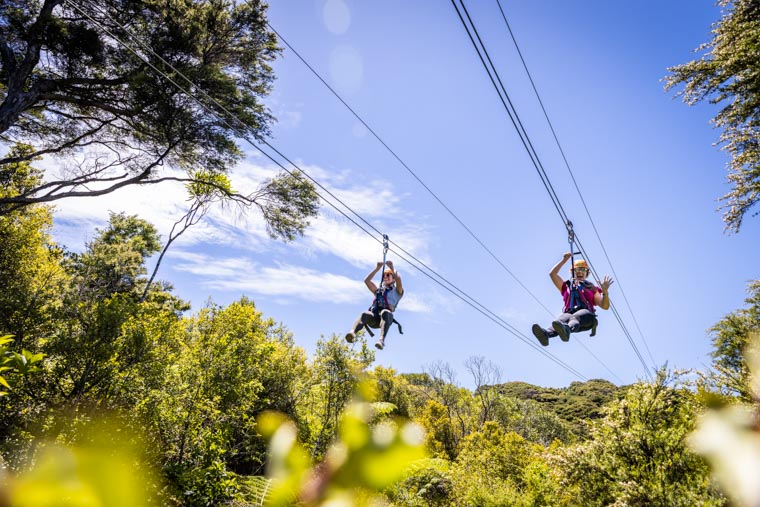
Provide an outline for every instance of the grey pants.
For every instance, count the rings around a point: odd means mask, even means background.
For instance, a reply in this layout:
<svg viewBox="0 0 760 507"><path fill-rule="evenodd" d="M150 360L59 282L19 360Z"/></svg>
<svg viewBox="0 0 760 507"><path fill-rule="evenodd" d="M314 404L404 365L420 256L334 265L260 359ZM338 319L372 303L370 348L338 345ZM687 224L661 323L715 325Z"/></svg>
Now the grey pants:
<svg viewBox="0 0 760 507"><path fill-rule="evenodd" d="M366 311L361 314L354 324L353 329L354 334L358 333L362 328L365 325L374 329L381 328L380 340L383 341L393 322L393 314L390 310L384 309L377 315L370 311Z"/></svg>
<svg viewBox="0 0 760 507"><path fill-rule="evenodd" d="M580 332L590 330L593 326L595 315L587 309L581 309L572 314L566 313L561 314L556 320L568 326L571 333ZM558 335L551 326L545 330L549 337L554 337Z"/></svg>

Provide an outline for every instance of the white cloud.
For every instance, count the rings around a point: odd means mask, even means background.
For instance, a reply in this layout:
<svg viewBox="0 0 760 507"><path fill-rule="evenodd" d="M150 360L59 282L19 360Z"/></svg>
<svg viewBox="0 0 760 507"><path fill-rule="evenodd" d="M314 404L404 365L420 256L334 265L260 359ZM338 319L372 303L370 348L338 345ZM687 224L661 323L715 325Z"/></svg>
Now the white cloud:
<svg viewBox="0 0 760 507"><path fill-rule="evenodd" d="M367 300L367 289L361 281L344 276L284 263L277 263L272 266L263 266L247 258L211 256L187 251L176 250L170 251L169 256L175 259L173 268L178 271L189 273L198 278L200 285L214 290L260 294L275 298L283 304L294 299L316 302L341 303L353 304L358 300ZM402 301L404 310L419 313L430 313L438 309L451 308L453 302L445 300L440 294L425 295L416 293L405 295Z"/></svg>
<svg viewBox="0 0 760 507"><path fill-rule="evenodd" d="M349 215L373 234L374 239L332 208L324 205L303 237L287 245L269 238L263 218L256 209L244 214L236 208L223 208L217 205L211 208L203 219L178 238L169 251L176 270L199 276L202 286L209 289L229 291L249 290L285 301L290 298L315 299L344 303L366 296L366 289L360 280L297 266L299 257L334 267L335 258L368 272L382 256L381 236L353 215ZM183 183L166 182L154 185L133 186L96 198L74 198L58 201L55 219L55 237L71 249L80 251L95 234L95 229L106 226L109 211L135 214L154 224L165 242L173 225L187 210L187 196ZM428 265L433 264L427 252L431 234L403 206L403 198L395 193L389 182L356 182L349 171L328 171L320 167L305 164L301 167L373 225L389 235L391 240ZM266 180L279 174L281 169L272 165L259 165L250 157L231 171L230 178L234 188L242 193L252 192ZM441 302L431 306L428 299L416 294L404 299L405 310L429 312ZM387 256L403 274L415 277L416 273L391 251ZM222 247L225 256L212 256L207 253L211 247ZM273 261L285 254L296 254L286 264ZM256 252L257 265L245 256L244 252ZM165 168L166 173L180 176L180 172Z"/></svg>

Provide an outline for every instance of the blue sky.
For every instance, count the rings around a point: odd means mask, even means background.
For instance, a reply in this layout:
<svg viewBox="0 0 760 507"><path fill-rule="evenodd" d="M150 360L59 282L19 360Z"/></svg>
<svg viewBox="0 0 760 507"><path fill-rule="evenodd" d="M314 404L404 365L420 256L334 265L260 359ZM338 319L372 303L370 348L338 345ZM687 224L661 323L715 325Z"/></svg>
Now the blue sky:
<svg viewBox="0 0 760 507"><path fill-rule="evenodd" d="M274 66L277 79L267 104L277 119L270 143L394 241L520 331L532 344L531 323L548 324L561 307L560 298L547 272L568 248L566 231L449 2L312 1L272 3L269 22L309 62L393 150L541 302L537 303L451 216L287 48ZM622 319L648 364L704 369L710 362L708 328L729 312L742 307L747 281L757 278L758 218L748 218L740 235L725 235L716 199L727 192L725 155L713 145L719 134L708 122L717 110L708 104L690 108L662 89L667 67L693 59L693 49L706 40L721 11L711 2L699 0L620 2L503 2L505 12L619 279L610 291ZM379 244L329 207L325 206L304 237L288 245L269 240L259 216L216 209L172 248L159 274L198 310L209 298L222 305L248 295L265 314L287 325L298 344L312 354L321 335L344 334L372 298L362 281L383 254ZM394 329L376 363L414 373L437 361L451 364L464 386L473 385L462 363L470 356L483 356L501 368L501 381L519 380L546 386L566 386L577 378L391 254L408 290L396 314L406 330L400 337ZM467 4L541 161L596 270L612 274L494 1L486 0ZM135 213L153 222L165 236L186 205L181 188L168 185L152 189L125 190L102 199L72 200L59 203L54 236L73 250L80 249L113 210ZM612 313L600 311L598 336L574 335L569 344L554 340L546 350L587 378L604 378L621 385L645 377L645 370ZM234 186L248 190L280 169L246 144L247 158L231 172Z"/></svg>

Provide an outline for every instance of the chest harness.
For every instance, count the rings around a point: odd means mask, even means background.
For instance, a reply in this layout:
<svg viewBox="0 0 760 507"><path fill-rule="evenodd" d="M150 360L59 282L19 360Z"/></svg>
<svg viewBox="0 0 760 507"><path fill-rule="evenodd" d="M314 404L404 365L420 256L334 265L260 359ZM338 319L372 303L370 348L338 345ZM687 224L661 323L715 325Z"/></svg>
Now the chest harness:
<svg viewBox="0 0 760 507"><path fill-rule="evenodd" d="M570 248L571 260L572 279L565 282L570 291L568 309L568 313L572 314L582 309L590 310L591 306L587 300L582 289L594 287L592 283L585 280L579 284L575 283L575 268L574 255L581 252L575 252L574 243L575 240L572 222L568 220L566 226L568 230L568 240ZM598 323L597 317L595 313L591 312L593 317L593 322L589 325L583 326L581 330L591 330L590 336L595 336Z"/></svg>
<svg viewBox="0 0 760 507"><path fill-rule="evenodd" d="M395 290L395 284L393 284L386 286L384 281L383 274L388 248L388 236L383 234L383 262L381 272L381 281L379 286L375 293L375 297L372 304L368 310L372 312L375 317L380 318L380 312L384 309L390 309L387 296L388 292ZM400 323L393 316L392 324L396 324L398 328L399 334L403 334L402 327ZM365 325L364 327L370 336L375 337L369 326Z"/></svg>

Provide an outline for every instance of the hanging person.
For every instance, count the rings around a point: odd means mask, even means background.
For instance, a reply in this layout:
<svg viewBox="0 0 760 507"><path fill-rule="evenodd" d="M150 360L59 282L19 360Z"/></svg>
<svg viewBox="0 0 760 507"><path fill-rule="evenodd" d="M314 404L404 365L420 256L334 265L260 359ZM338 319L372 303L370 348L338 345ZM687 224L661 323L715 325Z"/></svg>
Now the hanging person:
<svg viewBox="0 0 760 507"><path fill-rule="evenodd" d="M563 341L568 341L570 333L592 330L591 337L595 334L597 319L595 312L595 305L607 311L610 306L608 290L614 279L606 275L598 287L586 279L590 271L585 260L581 259L575 260L571 268L571 276L570 280L563 281L559 274L560 269L571 257L571 253L566 252L558 263L554 265L550 273L550 278L562 295L564 302L563 313L546 330L536 323L531 327L534 335L543 346L547 346L551 337L559 336Z"/></svg>
<svg viewBox="0 0 760 507"><path fill-rule="evenodd" d="M357 334L363 327L367 326L368 332L372 335L368 328L381 329L379 339L374 346L380 350L384 349L385 339L391 326L395 321L398 326L401 333L401 327L395 320L393 313L404 293L401 277L398 272L394 270L392 261L386 262L378 262L376 268L368 274L364 281L366 286L375 296L374 302L368 311L363 312L355 322L352 329L345 337L346 341L350 343L354 342ZM387 266L383 273L381 285L379 289L372 280L375 275L383 266Z"/></svg>

